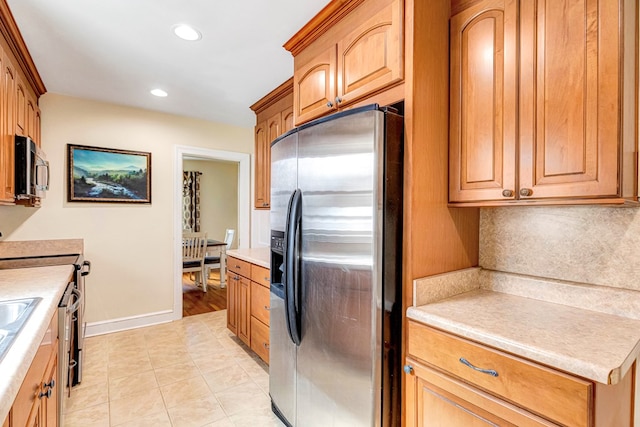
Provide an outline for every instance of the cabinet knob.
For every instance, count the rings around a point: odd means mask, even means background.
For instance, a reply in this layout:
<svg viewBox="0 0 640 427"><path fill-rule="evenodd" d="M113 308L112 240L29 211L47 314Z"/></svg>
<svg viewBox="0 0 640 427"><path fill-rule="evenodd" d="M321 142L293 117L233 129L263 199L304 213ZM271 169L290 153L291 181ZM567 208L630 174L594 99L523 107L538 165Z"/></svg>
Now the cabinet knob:
<svg viewBox="0 0 640 427"><path fill-rule="evenodd" d="M45 382L44 387L52 388L55 387L55 381L54 379L50 379L52 380L48 383L46 383Z"/></svg>
<svg viewBox="0 0 640 427"><path fill-rule="evenodd" d="M38 397L41 399L44 397L49 398L50 398L52 394L52 390L53 389L49 388L45 391L47 392L40 392Z"/></svg>
<svg viewBox="0 0 640 427"><path fill-rule="evenodd" d="M270 311L270 307L266 305L265 304L264 308L266 311Z"/></svg>
<svg viewBox="0 0 640 427"><path fill-rule="evenodd" d="M509 189L506 189L502 191L502 195L505 197L512 197L513 195L513 191Z"/></svg>
<svg viewBox="0 0 640 427"><path fill-rule="evenodd" d="M326 105L330 108L333 107L333 103L330 101L328 101Z"/></svg>
<svg viewBox="0 0 640 427"><path fill-rule="evenodd" d="M519 192L520 196L522 196L524 197L532 195L532 190L527 188L521 188Z"/></svg>
<svg viewBox="0 0 640 427"><path fill-rule="evenodd" d="M342 104L343 99L340 97L336 97L335 100L336 105L340 104L341 102Z"/></svg>
<svg viewBox="0 0 640 427"><path fill-rule="evenodd" d="M269 344L265 342L263 342L263 347L268 350L269 348Z"/></svg>
<svg viewBox="0 0 640 427"><path fill-rule="evenodd" d="M413 374L414 369L413 368L411 365L404 365L403 369L406 374Z"/></svg>

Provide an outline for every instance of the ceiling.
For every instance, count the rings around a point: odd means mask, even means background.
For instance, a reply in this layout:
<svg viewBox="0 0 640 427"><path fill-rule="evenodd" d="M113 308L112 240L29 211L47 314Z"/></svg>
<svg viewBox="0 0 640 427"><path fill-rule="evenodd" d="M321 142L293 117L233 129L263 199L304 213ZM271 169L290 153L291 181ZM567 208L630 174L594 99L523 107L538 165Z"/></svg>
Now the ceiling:
<svg viewBox="0 0 640 427"><path fill-rule="evenodd" d="M12 0L7 1L48 92L136 107L246 127L255 125L255 116L248 107L293 75L293 57L281 46L330 1L328 0ZM173 34L172 27L180 23L190 24L202 32L202 39L194 42L183 41ZM160 98L150 95L150 90L159 87L169 93L168 97Z"/></svg>

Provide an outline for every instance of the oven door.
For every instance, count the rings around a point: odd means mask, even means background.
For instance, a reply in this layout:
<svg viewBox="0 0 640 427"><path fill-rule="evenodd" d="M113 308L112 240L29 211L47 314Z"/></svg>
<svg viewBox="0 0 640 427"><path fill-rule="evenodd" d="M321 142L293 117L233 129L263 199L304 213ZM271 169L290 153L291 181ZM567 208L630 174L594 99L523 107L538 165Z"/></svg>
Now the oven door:
<svg viewBox="0 0 640 427"><path fill-rule="evenodd" d="M72 386L80 384L82 380L84 355L84 341L86 329L85 314L84 315L85 305L85 276L90 275L91 263L80 255L75 264L76 271L75 274L75 282L76 288L80 293L80 304L74 318L74 335L73 337L75 344L72 350L72 357L77 363L73 370Z"/></svg>
<svg viewBox="0 0 640 427"><path fill-rule="evenodd" d="M73 380L73 369L77 363L73 357L73 349L75 345L74 338L74 331L75 325L74 318L81 302L81 295L74 282L70 282L67 287L59 304L58 309L59 357L58 382L62 386L59 392L58 411L58 425L62 427L66 404L71 395Z"/></svg>

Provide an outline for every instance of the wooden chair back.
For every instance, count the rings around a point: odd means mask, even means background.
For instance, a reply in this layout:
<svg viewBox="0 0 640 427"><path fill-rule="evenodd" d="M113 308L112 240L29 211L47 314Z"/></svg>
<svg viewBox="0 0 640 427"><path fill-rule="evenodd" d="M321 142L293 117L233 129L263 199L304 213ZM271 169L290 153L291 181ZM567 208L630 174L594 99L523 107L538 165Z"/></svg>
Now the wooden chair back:
<svg viewBox="0 0 640 427"><path fill-rule="evenodd" d="M204 261L207 245L207 232L199 232L195 233L191 233L184 233L182 245L183 253L183 261Z"/></svg>

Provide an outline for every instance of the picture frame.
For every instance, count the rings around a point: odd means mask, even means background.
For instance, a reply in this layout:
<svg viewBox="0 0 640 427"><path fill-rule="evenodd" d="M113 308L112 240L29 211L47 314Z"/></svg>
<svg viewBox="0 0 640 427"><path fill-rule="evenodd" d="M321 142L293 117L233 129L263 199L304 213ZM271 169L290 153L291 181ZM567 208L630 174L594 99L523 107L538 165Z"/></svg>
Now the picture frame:
<svg viewBox="0 0 640 427"><path fill-rule="evenodd" d="M73 144L67 144L68 160L68 202L92 202L142 204L151 204L151 153L128 150L107 148Z"/></svg>

